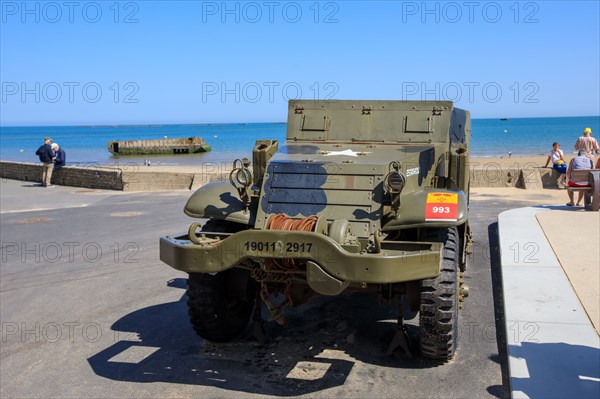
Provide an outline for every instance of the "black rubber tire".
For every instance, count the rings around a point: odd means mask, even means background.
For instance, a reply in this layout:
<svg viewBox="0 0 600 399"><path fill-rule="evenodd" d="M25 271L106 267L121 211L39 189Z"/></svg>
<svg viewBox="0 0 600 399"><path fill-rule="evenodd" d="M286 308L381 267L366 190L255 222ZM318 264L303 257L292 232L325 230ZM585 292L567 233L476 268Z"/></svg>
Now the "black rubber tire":
<svg viewBox="0 0 600 399"><path fill-rule="evenodd" d="M240 336L247 327L256 302L256 284L247 271L238 269L233 269L213 275L200 273L189 273L187 296L188 312L192 326L198 335L203 339L214 342L228 342ZM243 278L245 273L247 277L245 295L241 295L237 292L229 292L231 285L228 279L235 278Z"/></svg>
<svg viewBox="0 0 600 399"><path fill-rule="evenodd" d="M451 359L456 351L458 335L458 275L459 253L460 244L456 228L427 230L424 239L426 241L443 243L443 257L440 275L435 278L423 280L421 284L420 305L420 346L422 355L429 358L444 361Z"/></svg>

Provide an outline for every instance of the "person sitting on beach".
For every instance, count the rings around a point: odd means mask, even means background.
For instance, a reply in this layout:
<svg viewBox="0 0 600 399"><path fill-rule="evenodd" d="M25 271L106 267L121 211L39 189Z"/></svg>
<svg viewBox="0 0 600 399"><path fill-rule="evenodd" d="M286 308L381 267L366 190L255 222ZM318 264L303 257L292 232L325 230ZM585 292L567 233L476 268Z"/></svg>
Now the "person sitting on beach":
<svg viewBox="0 0 600 399"><path fill-rule="evenodd" d="M557 142L553 142L553 150L549 152L549 154L545 166L546 168L551 160L553 164L552 168L561 174L563 178L563 184L566 183L566 176L567 166L565 162L563 152L560 148L560 144Z"/></svg>
<svg viewBox="0 0 600 399"><path fill-rule="evenodd" d="M42 187L52 187L51 183L51 179L54 166L53 160L55 155L51 147L52 139L45 136L43 145L39 147L35 154L39 156L39 158L43 165L42 176Z"/></svg>
<svg viewBox="0 0 600 399"><path fill-rule="evenodd" d="M56 143L52 143L51 146L52 150L55 152L54 165L54 170L57 171L61 169L66 163L66 155L64 150L60 148L60 146Z"/></svg>
<svg viewBox="0 0 600 399"><path fill-rule="evenodd" d="M593 160L594 154L594 150L596 153L600 152L600 147L596 139L591 137L592 131L590 127L584 129L582 138L580 136L574 146L575 150L579 151L584 150L587 157Z"/></svg>
<svg viewBox="0 0 600 399"><path fill-rule="evenodd" d="M572 159L569 164L566 175L569 179L568 186L573 187L589 187L588 181L580 182L575 182L571 180L570 176L572 170L588 169L592 169L594 165L592 160L585 155L585 150L579 150L578 156ZM565 205L569 206L573 206L574 195L572 191L566 190L570 201ZM582 201L583 195L583 191L579 191L578 195L577 206L580 206Z"/></svg>

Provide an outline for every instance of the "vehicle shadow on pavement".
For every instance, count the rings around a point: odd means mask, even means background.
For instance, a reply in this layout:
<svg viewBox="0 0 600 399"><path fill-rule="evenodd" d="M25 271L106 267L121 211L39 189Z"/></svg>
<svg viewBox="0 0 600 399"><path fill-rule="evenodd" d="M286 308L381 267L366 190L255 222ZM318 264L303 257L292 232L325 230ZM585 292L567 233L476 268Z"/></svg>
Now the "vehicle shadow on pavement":
<svg viewBox="0 0 600 399"><path fill-rule="evenodd" d="M511 355L525 360L529 377L512 378L512 390L522 392L532 398L553 397L594 398L600 397L600 350L597 348L579 345L573 345L561 342L555 343L523 342L519 345L511 345ZM578 364L577 369L565 368L563 364ZM556 370L560 370L560 378L548 378L548 376L556 374Z"/></svg>
<svg viewBox="0 0 600 399"><path fill-rule="evenodd" d="M133 382L163 382L217 387L222 389L269 395L290 396L310 393L343 385L357 362L387 367L411 369L436 367L440 364L420 357L415 345L411 348L413 355L409 358L398 351L389 356L384 353L395 332L395 305L378 305L377 295L353 293L331 298L317 297L298 309L286 311L287 329L271 321L265 324L269 341L262 345L249 336L226 344L207 343L195 334L188 319L185 293L178 301L156 305L134 311L115 322L111 327L121 339L87 360L97 375L114 380ZM186 289L186 279L174 279L167 284L171 287ZM417 326L406 325L413 344L418 334ZM139 359L141 352L147 355Z"/></svg>

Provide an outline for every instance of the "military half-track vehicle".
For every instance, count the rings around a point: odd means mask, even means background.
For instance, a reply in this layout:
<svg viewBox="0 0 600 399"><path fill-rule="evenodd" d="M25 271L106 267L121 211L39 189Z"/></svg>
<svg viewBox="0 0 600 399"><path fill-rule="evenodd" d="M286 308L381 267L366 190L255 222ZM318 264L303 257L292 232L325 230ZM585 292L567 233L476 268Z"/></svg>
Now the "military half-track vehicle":
<svg viewBox="0 0 600 399"><path fill-rule="evenodd" d="M402 302L407 300L411 309L419 312L421 353L427 357L446 361L455 354L458 334L458 311L463 298L468 292L461 279L473 244L468 222L470 114L447 101L294 101L289 102L286 142L280 148L277 140L257 140L250 159L235 160L229 181L209 183L198 189L188 200L183 212L200 220L192 223L187 233L160 238L160 259L174 268L189 273L187 296L191 323L199 335L209 341L226 342L242 335L253 318L255 327L261 323L261 300L267 305L271 319L283 323L284 308L303 304L314 295L338 295L345 291L371 291L382 299L399 298L398 329L388 349L409 351L402 319ZM275 304L273 298L277 292L286 300Z"/></svg>

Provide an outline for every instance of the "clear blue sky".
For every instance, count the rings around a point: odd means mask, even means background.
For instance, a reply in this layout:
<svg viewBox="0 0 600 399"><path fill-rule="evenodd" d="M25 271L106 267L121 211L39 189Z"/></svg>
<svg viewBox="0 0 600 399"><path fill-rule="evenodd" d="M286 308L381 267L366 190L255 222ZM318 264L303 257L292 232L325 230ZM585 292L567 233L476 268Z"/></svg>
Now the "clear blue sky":
<svg viewBox="0 0 600 399"><path fill-rule="evenodd" d="M109 1L43 2L1 1L0 61L2 89L0 124L6 125L140 124L151 123L195 123L285 121L288 97L352 99L453 99L458 106L471 110L473 118L600 115L600 13L598 1L481 1L433 2L411 1L311 1L201 2Z"/></svg>

